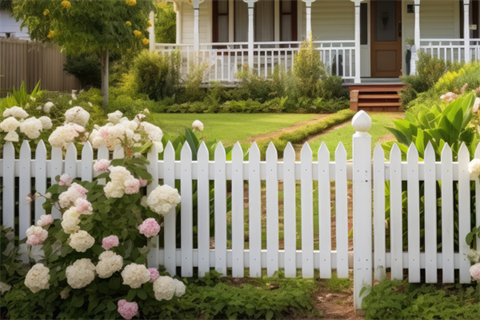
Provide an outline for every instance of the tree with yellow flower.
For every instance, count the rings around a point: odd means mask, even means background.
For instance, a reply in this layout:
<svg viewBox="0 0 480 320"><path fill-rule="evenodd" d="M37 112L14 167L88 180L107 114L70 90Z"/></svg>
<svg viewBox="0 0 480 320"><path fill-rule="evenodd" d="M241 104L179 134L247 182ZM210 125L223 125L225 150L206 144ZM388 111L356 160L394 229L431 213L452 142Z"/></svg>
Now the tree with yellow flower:
<svg viewBox="0 0 480 320"><path fill-rule="evenodd" d="M152 0L125 0L121 1L111 0L94 1L88 0L14 0L12 4L13 14L17 20L23 20L22 27L28 27L31 38L38 41L56 43L67 53L93 53L98 55L101 61L102 78L101 84L104 108L108 106L108 63L110 53L120 54L131 48L143 47L148 44L148 34L146 30L149 20L149 13L155 10Z"/></svg>

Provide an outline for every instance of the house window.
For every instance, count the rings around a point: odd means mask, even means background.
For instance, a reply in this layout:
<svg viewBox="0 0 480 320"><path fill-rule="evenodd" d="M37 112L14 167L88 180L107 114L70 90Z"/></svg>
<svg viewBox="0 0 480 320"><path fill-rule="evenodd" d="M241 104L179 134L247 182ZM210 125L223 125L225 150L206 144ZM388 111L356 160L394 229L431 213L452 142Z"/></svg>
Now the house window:
<svg viewBox="0 0 480 320"><path fill-rule="evenodd" d="M470 39L478 39L480 36L480 21L479 17L480 13L480 6L479 4L480 0L471 0L469 6L470 12L470 16L469 18L470 22L470 26L475 26L477 27L470 30ZM464 2L459 0L460 6L460 36L463 40L464 36Z"/></svg>
<svg viewBox="0 0 480 320"><path fill-rule="evenodd" d="M367 45L368 43L368 4L366 3L362 3L360 9L360 25L361 45Z"/></svg>
<svg viewBox="0 0 480 320"><path fill-rule="evenodd" d="M284 0L280 2L280 41L297 41L297 21L296 17L297 13L297 0Z"/></svg>
<svg viewBox="0 0 480 320"><path fill-rule="evenodd" d="M235 24L234 33L234 42L248 42L248 5L242 0L235 0L234 5L234 26Z"/></svg>
<svg viewBox="0 0 480 320"><path fill-rule="evenodd" d="M214 0L212 8L213 18L213 42L229 42L229 0Z"/></svg>
<svg viewBox="0 0 480 320"><path fill-rule="evenodd" d="M255 41L262 42L270 41L274 41L274 1L268 0L260 0L256 2L254 11L255 13L255 24L254 28L255 34Z"/></svg>

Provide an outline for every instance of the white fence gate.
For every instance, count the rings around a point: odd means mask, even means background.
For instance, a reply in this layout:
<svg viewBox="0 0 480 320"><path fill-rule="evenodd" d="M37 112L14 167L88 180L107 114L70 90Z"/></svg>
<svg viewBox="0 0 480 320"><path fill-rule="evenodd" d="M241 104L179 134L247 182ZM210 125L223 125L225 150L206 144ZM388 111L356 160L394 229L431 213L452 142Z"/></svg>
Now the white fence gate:
<svg viewBox="0 0 480 320"><path fill-rule="evenodd" d="M467 168L471 157L463 144L458 155L458 161L454 162L448 144L443 150L440 163L436 161L432 145L427 146L423 162L419 162L416 148L411 146L405 163L398 146L394 146L387 162L383 150L378 143L371 161L371 137L367 132L371 125L371 118L361 110L352 121L356 132L353 136L353 162L348 161L345 149L341 142L335 152L335 162L330 161L329 151L324 144L319 148L316 161L307 142L302 149L300 162L295 162L295 151L290 143L284 151L283 161L279 161L277 150L270 144L266 154L266 161L262 161L256 143L250 148L247 162L239 144L234 147L231 161L227 161L225 149L220 142L215 151L214 161L209 161L208 149L202 145L194 162L189 144L183 146L180 161L175 160L175 151L170 143L165 147L164 160L159 161L156 152L148 154L150 162L148 169L155 181L147 187L147 191L153 190L160 182L173 186L176 180L180 180L181 206L181 246L176 245L176 218L174 209L165 216L163 247L151 250L148 259L149 266L164 265L173 276L181 266L181 276L192 276L195 267L201 277L212 268L225 275L230 267L232 277L243 277L246 268L250 277L260 277L264 268L269 277L282 268L287 277L296 277L301 268L301 277L314 277L314 269L319 269L320 278L330 278L332 270L336 270L339 277L348 277L349 267L354 269L355 308L360 310L361 302L358 294L364 285L372 285L373 278L381 281L390 267L392 278L402 279L404 269L408 269L409 282L421 282L421 269L425 269L425 282L437 283L437 270L442 270L444 284L454 282L457 268L461 284L470 282L468 254L470 248L463 240L472 227L471 213L475 212L476 226L480 225L480 186L478 179L471 178ZM54 177L64 172L84 180L93 180L94 153L89 143L84 146L79 161L75 147L71 145L63 158L62 150L53 148L51 160L46 157L47 151L43 142L38 145L33 160L29 144L24 141L18 160L11 142L4 145L4 158L0 160L0 176L3 180L2 222L7 227L15 227L15 218L19 217L18 232L22 238L27 228L43 214L42 201L37 199L34 206L35 217L31 216L31 206L23 200L27 194L32 192L32 177L35 191L45 192L48 178L54 183ZM353 248L348 246L349 218L349 180L353 186ZM403 191L408 192L408 239L403 239ZM389 182L390 204L390 223L386 224L386 183ZM470 183L475 180L476 208L471 207ZM213 234L209 234L211 206L213 207L215 225ZM103 147L98 152L97 159L109 158L108 150ZM437 225L441 223L441 250L437 249ZM458 225L459 239L457 252L454 243L454 225ZM441 218L437 219L437 199L441 196ZM385 235L387 226L390 232L390 248L388 248ZM332 251L332 227L335 223L335 247ZM123 150L116 149L113 158L123 157ZM210 194L210 182L214 184L214 199ZM458 221L454 217L454 206L458 206ZM19 194L15 194L15 182L19 181ZM420 182L424 182L424 194L419 190ZM231 196L231 210L227 207L228 196ZM424 225L423 241L420 230L422 221ZM454 185L458 190L458 201L454 195ZM300 210L296 212L298 196L300 200ZM480 146L474 156L480 159ZM191 194L196 183L196 198ZM60 214L57 210L53 215L60 219ZM198 223L194 225L194 210ZM283 228L278 224L283 216ZM424 211L424 218L420 216L421 207ZM331 193L335 193L332 206ZM405 251L404 240L409 246ZM477 238L477 251L480 242Z"/></svg>

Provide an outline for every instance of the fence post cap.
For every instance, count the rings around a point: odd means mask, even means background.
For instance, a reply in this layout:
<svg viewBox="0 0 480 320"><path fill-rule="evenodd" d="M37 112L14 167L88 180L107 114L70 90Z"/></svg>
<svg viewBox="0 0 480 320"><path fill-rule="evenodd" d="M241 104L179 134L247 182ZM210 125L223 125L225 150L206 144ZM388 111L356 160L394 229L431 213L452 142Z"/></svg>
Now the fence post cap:
<svg viewBox="0 0 480 320"><path fill-rule="evenodd" d="M361 110L362 111L357 112L353 118L352 121L352 125L356 132L366 132L370 129L372 125L372 121L370 117L365 111Z"/></svg>

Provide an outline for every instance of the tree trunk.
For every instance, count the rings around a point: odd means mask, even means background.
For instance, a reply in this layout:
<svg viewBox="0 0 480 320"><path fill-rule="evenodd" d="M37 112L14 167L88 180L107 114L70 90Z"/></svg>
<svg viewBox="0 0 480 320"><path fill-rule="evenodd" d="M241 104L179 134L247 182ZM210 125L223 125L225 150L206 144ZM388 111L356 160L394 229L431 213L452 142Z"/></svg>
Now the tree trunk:
<svg viewBox="0 0 480 320"><path fill-rule="evenodd" d="M108 83L109 85L108 76L109 52L109 51L107 47L101 54L101 89L103 101L103 107L105 111L107 110L108 106Z"/></svg>

